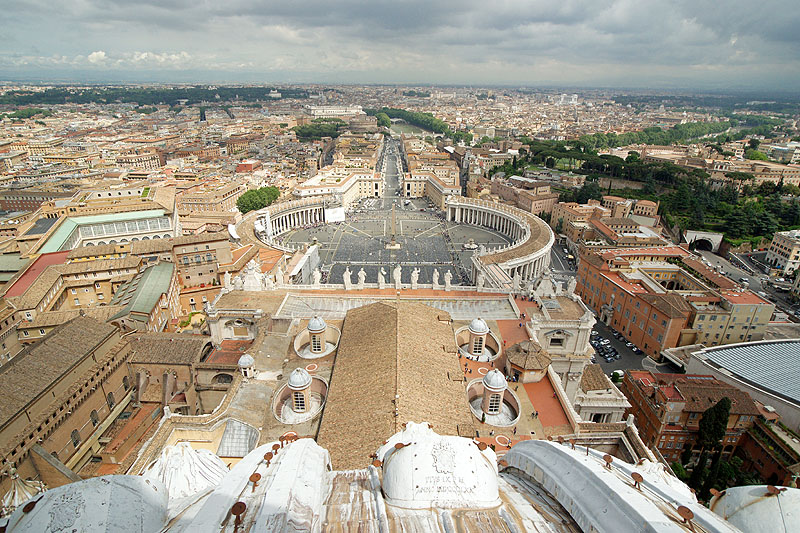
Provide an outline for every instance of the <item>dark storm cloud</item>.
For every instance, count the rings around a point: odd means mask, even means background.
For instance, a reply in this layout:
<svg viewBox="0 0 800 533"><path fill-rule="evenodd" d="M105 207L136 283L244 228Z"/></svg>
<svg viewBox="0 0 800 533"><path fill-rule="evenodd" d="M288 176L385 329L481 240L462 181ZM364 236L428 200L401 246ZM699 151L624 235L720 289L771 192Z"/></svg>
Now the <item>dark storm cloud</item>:
<svg viewBox="0 0 800 533"><path fill-rule="evenodd" d="M353 81L485 83L536 83L542 81L570 83L634 83L640 85L672 79L703 86L735 83L742 85L797 84L800 80L800 13L794 0L777 0L761 4L741 1L682 0L668 1L651 0L473 1L388 1L192 0L76 0L52 3L41 0L7 0L0 21L8 34L0 54L0 68L33 72L55 66L130 72L164 70L165 80L173 70L222 72L232 80L256 72L271 72L310 80L343 79L349 75Z"/></svg>

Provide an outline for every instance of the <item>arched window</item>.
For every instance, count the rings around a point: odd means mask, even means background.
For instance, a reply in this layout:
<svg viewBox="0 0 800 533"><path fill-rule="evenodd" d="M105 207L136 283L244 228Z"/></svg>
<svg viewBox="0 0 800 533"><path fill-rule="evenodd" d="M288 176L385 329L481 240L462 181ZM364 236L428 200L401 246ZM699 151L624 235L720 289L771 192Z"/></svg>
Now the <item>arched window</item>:
<svg viewBox="0 0 800 533"><path fill-rule="evenodd" d="M473 353L474 355L478 355L482 353L483 349L483 337L479 336L474 339L473 348Z"/></svg>
<svg viewBox="0 0 800 533"><path fill-rule="evenodd" d="M500 394L492 394L489 399L488 414L497 414L500 410L501 398Z"/></svg>
<svg viewBox="0 0 800 533"><path fill-rule="evenodd" d="M74 447L76 448L80 445L81 441L81 437L79 431L76 429L71 432L71 439Z"/></svg>
<svg viewBox="0 0 800 533"><path fill-rule="evenodd" d="M116 404L113 392L109 392L107 396L107 401L109 408L109 409L113 409Z"/></svg>
<svg viewBox="0 0 800 533"><path fill-rule="evenodd" d="M293 391L293 410L296 412L305 412L306 408L305 395L300 391Z"/></svg>
<svg viewBox="0 0 800 533"><path fill-rule="evenodd" d="M212 378L212 383L217 384L228 384L232 382L233 381L233 377L229 374L218 374Z"/></svg>
<svg viewBox="0 0 800 533"><path fill-rule="evenodd" d="M126 375L125 374L122 381L124 390L126 391L130 389L129 377Z"/></svg>
<svg viewBox="0 0 800 533"><path fill-rule="evenodd" d="M95 427L99 424L99 416L96 410L92 410L90 414L90 419L94 428Z"/></svg>

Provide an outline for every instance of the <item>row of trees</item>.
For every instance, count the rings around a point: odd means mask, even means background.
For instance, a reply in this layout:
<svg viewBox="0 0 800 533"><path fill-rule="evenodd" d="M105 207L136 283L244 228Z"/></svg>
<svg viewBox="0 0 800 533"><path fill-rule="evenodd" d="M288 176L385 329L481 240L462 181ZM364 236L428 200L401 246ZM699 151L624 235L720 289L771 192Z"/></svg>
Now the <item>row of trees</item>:
<svg viewBox="0 0 800 533"><path fill-rule="evenodd" d="M0 118L6 117L12 119L28 119L37 116L46 117L50 116L54 113L46 109L40 108L25 108L23 109L19 109L13 112L4 115L0 114Z"/></svg>
<svg viewBox="0 0 800 533"><path fill-rule="evenodd" d="M272 204L280 195L279 189L273 186L269 186L247 191L237 199L237 207L242 214L255 210L261 209Z"/></svg>
<svg viewBox="0 0 800 533"><path fill-rule="evenodd" d="M248 102L257 101L270 101L269 93L275 88L271 87L231 87L194 86L190 87L100 87L82 88L60 87L37 92L25 90L10 91L0 95L0 104L21 105L61 104L70 103L80 104L97 103L136 103L142 106L149 106L162 104L171 105L180 104L179 100L188 100L188 104L194 104L206 101L227 101L236 100ZM280 88L283 98L308 98L306 89L293 88Z"/></svg>
<svg viewBox="0 0 800 533"><path fill-rule="evenodd" d="M756 115L731 115L729 120L718 122L702 122L679 124L665 130L658 127L651 127L643 130L618 134L613 132L607 133L597 133L580 137L578 145L592 150L636 144L643 144L666 145L703 137L716 133L726 132L713 138L715 142L728 142L754 135L768 135L773 129L785 123L780 119ZM735 132L728 132L732 128L743 128Z"/></svg>
<svg viewBox="0 0 800 533"><path fill-rule="evenodd" d="M709 134L727 131L732 125L730 121L712 123L694 123L678 124L666 130L656 127L647 128L643 130L618 134L613 132L605 133L597 133L580 137L581 144L591 149L601 149L636 144L643 144L666 145L691 139L702 137Z"/></svg>
<svg viewBox="0 0 800 533"><path fill-rule="evenodd" d="M579 173L587 174L587 182L581 189L563 192L561 200L584 203L589 199L597 199L611 191L604 191L595 181L602 177L619 178L644 183L641 189L623 191L626 196L660 201L660 212L668 226L678 225L683 229L702 229L724 232L729 239L753 238L770 235L778 231L800 226L800 204L796 198L784 199L787 195L800 196L800 188L792 185L765 183L757 187L752 186L755 177L750 173L732 172L727 176L738 185L727 184L721 187L712 185L709 174L701 169L688 169L669 163L643 163L637 152L629 152L625 159L609 155L598 155L584 145L526 139L527 149L519 159L515 158L496 168L492 172L504 172L508 175L522 173L531 163L552 168L559 162Z"/></svg>
<svg viewBox="0 0 800 533"><path fill-rule="evenodd" d="M403 109L383 107L380 109L365 109L366 113L375 117L380 113L384 114L391 119L396 118L404 120L410 124L432 132L441 134L452 139L456 142L472 142L472 133L452 131L446 123L429 113L416 112L408 111Z"/></svg>
<svg viewBox="0 0 800 533"><path fill-rule="evenodd" d="M319 118L313 120L311 124L296 126L292 129L296 134L299 140L304 141L315 140L319 140L324 137L329 137L334 138L340 136L340 130L348 124L340 119L332 118Z"/></svg>

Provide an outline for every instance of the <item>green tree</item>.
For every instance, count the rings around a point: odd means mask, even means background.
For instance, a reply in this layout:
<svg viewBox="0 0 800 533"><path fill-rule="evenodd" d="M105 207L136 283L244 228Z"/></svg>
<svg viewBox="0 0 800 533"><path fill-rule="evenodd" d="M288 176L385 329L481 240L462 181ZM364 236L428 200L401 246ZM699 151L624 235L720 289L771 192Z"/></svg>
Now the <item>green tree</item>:
<svg viewBox="0 0 800 533"><path fill-rule="evenodd" d="M750 148L754 150L756 150L759 148L760 142L758 139L753 138L748 141L748 143Z"/></svg>
<svg viewBox="0 0 800 533"><path fill-rule="evenodd" d="M714 405L708 408L704 413L698 424L698 431L697 442L703 448L698 462L695 466L689 480L689 485L699 492L702 488L709 449L718 446L721 440L725 435L730 412L731 402L729 398L724 397Z"/></svg>
<svg viewBox="0 0 800 533"><path fill-rule="evenodd" d="M704 501L710 500L710 489L716 485L720 472L720 464L722 451L721 447L717 446L709 471L699 493L699 498Z"/></svg>
<svg viewBox="0 0 800 533"><path fill-rule="evenodd" d="M687 472L684 468L678 461L671 463L671 468L676 477L685 482L689 477Z"/></svg>
<svg viewBox="0 0 800 533"><path fill-rule="evenodd" d="M261 209L270 205L279 197L280 193L278 187L270 186L248 191L241 195L237 200L237 207L242 214L255 210Z"/></svg>
<svg viewBox="0 0 800 533"><path fill-rule="evenodd" d="M385 128L391 127L391 120L389 116L385 113L377 113L376 115L377 121L377 125L380 127L387 127Z"/></svg>
<svg viewBox="0 0 800 533"><path fill-rule="evenodd" d="M763 153L757 150L753 149L747 149L745 152L745 158L752 160L760 160L767 161L768 157Z"/></svg>

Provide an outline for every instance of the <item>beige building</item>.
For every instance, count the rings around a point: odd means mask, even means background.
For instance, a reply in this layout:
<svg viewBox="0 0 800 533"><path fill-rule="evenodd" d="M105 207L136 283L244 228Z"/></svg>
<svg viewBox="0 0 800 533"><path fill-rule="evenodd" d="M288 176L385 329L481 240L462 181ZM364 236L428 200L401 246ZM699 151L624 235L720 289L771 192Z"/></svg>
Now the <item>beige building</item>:
<svg viewBox="0 0 800 533"><path fill-rule="evenodd" d="M180 215L185 215L206 212L221 212L232 211L237 208L236 202L241 195L248 190L246 185L242 182L235 182L231 183L204 184L190 189L177 196L177 207Z"/></svg>
<svg viewBox="0 0 800 533"><path fill-rule="evenodd" d="M127 364L131 348L115 327L89 318L78 317L54 330L46 340L23 350L12 363L0 367L0 392L3 409L0 415L0 450L5 468L15 468L23 479L32 478L43 482L51 488L80 479L70 470L78 470L100 447L99 438L128 405L132 395L132 383ZM11 479L6 475L0 478L0 492L6 493Z"/></svg>
<svg viewBox="0 0 800 533"><path fill-rule="evenodd" d="M787 275L791 274L800 267L800 230L794 230L790 231L777 232L774 236L766 255L766 262L774 268Z"/></svg>

